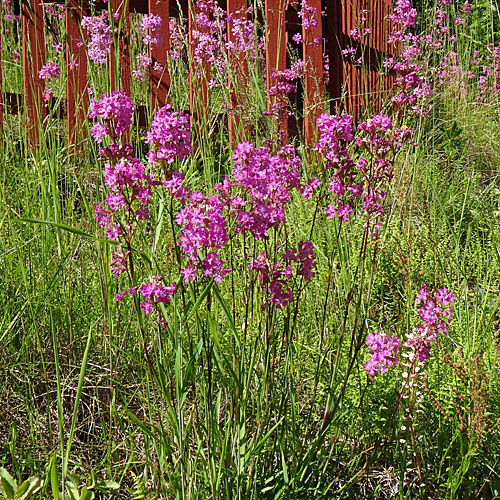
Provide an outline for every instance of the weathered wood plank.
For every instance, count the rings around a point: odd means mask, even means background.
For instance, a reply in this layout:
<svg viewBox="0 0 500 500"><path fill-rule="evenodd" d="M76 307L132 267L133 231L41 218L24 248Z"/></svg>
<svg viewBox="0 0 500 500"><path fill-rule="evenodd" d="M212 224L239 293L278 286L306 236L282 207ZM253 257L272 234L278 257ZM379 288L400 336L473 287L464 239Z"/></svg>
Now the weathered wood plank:
<svg viewBox="0 0 500 500"><path fill-rule="evenodd" d="M266 85L268 96L268 112L272 109L273 105L277 100L269 95L269 91L276 83L276 79L272 79L274 72L282 72L286 67L286 50L287 36L285 20L286 21L287 0L265 0L265 19L266 65ZM280 121L279 125L279 129L286 134L288 123L287 117L283 116ZM281 102L277 103L286 106L286 102Z"/></svg>
<svg viewBox="0 0 500 500"><path fill-rule="evenodd" d="M150 50L150 56L152 60L153 71L152 72L150 85L151 93L151 109L153 110L162 107L166 104L170 85L170 79L167 56L170 46L170 32L169 28L170 14L170 0L149 0L149 13L161 17L162 21L161 30L161 39L160 43L151 45ZM161 72L154 68L158 65L161 67Z"/></svg>
<svg viewBox="0 0 500 500"><path fill-rule="evenodd" d="M210 101L209 88L208 83L210 79L210 66L204 57L199 57L195 54L198 44L198 40L194 34L195 31L206 31L205 26L198 26L197 17L204 14L196 0L189 0L188 24L189 40L189 90L191 118L192 126L207 118Z"/></svg>
<svg viewBox="0 0 500 500"><path fill-rule="evenodd" d="M115 41L117 41L117 48L114 43L110 49L110 78L111 90L117 89L116 80L116 75L120 75L120 89L130 96L131 92L131 77L130 54L130 49L129 45L130 39L130 7L129 0L110 0L115 29L119 31L115 35ZM119 62L117 68L115 53L117 49Z"/></svg>
<svg viewBox="0 0 500 500"><path fill-rule="evenodd" d="M25 120L28 137L32 144L37 144L41 141L40 132L46 116L46 109L43 98L44 82L39 75L40 71L45 62L44 17L43 6L40 0L22 0L22 29L23 51L24 95L26 103L26 115Z"/></svg>
<svg viewBox="0 0 500 500"><path fill-rule="evenodd" d="M307 4L313 9L315 9L314 19L309 19L306 26L302 25L303 52L303 60L305 64L304 87L304 133L307 146L311 146L316 142L317 128L316 123L318 118L323 111L324 94L323 71L323 55L321 7L321 0L307 0Z"/></svg>
<svg viewBox="0 0 500 500"><path fill-rule="evenodd" d="M66 30L67 34L66 55L67 77L66 88L67 96L66 102L67 112L67 128L68 144L76 144L83 139L86 126L86 119L88 111L87 70L87 58L81 35L81 21L85 13L81 0L68 0L66 11Z"/></svg>
<svg viewBox="0 0 500 500"><path fill-rule="evenodd" d="M227 12L228 18L227 35L229 46L228 56L229 64L229 91L231 104L231 108L228 119L229 137L231 145L239 140L243 140L245 133L242 129L242 125L240 117L238 113L238 106L242 105L245 101L245 91L247 87L248 71L247 59L245 52L231 48L233 44L237 44L241 41L236 38L234 31L235 22L244 22L247 18L246 10L247 6L246 0L227 0Z"/></svg>

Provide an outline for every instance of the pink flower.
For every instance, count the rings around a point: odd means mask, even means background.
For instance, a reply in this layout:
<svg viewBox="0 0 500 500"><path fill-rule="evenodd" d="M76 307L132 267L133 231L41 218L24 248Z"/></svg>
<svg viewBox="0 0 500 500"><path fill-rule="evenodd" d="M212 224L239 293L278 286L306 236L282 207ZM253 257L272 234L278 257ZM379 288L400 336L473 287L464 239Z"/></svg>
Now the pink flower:
<svg viewBox="0 0 500 500"><path fill-rule="evenodd" d="M39 78L45 80L49 80L55 78L59 78L60 74L60 70L58 65L57 64L53 62L46 63L48 64L43 65L39 72Z"/></svg>
<svg viewBox="0 0 500 500"><path fill-rule="evenodd" d="M363 368L367 371L370 376L374 376L379 372L387 372L389 367L395 367L398 361L397 352L400 345L400 340L394 336L391 338L382 332L376 332L378 333L368 335L366 342L372 352L370 359L365 364Z"/></svg>
<svg viewBox="0 0 500 500"><path fill-rule="evenodd" d="M151 129L146 135L146 142L152 148L148 154L150 165L161 164L171 165L176 159L180 161L189 155L192 150L190 125L189 118L184 112L175 112L171 111L171 106L168 104L156 112L152 122Z"/></svg>

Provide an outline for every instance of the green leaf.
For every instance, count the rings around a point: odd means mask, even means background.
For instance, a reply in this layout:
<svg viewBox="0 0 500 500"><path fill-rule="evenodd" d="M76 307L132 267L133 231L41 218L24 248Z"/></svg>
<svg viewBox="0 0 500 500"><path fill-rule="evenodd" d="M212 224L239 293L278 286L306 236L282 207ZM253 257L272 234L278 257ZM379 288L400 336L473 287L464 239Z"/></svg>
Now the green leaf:
<svg viewBox="0 0 500 500"><path fill-rule="evenodd" d="M43 486L43 480L37 477L30 477L21 484L17 491L15 496L15 500L26 500L32 495L39 491Z"/></svg>
<svg viewBox="0 0 500 500"><path fill-rule="evenodd" d="M205 288L196 301L196 302L192 308L189 312L187 316L187 319L191 318L196 312L207 295L214 284L215 283L213 279L211 281Z"/></svg>
<svg viewBox="0 0 500 500"><path fill-rule="evenodd" d="M117 490L121 487L120 486L117 482L110 480L104 480L100 481L95 482L95 488L100 491L113 490Z"/></svg>
<svg viewBox="0 0 500 500"><path fill-rule="evenodd" d="M84 486L81 491L80 500L92 500L94 497L94 493L93 491L88 489L87 486Z"/></svg>
<svg viewBox="0 0 500 500"><path fill-rule="evenodd" d="M55 454L54 453L49 464L49 473L51 485L52 492L53 494L54 500L59 500L59 483L57 469L57 462Z"/></svg>
<svg viewBox="0 0 500 500"><path fill-rule="evenodd" d="M228 321L234 336L236 343L238 349L241 345L238 333L234 323L233 318L229 309L220 291L220 290L216 283L213 288L215 293L215 295L221 306Z"/></svg>
<svg viewBox="0 0 500 500"><path fill-rule="evenodd" d="M66 484L66 488L68 492L71 499L72 500L80 500L80 495L78 489L78 487L71 481L67 481Z"/></svg>
<svg viewBox="0 0 500 500"><path fill-rule="evenodd" d="M2 489L3 494L10 500L14 500L15 496L15 493L17 489L17 483L14 478L10 475L8 471L2 467L0 467L0 482Z"/></svg>
<svg viewBox="0 0 500 500"><path fill-rule="evenodd" d="M87 365L88 358L91 342L91 332L89 332L88 336L85 350L83 356L75 402L73 412L73 416L71 426L67 443L66 451L63 462L63 467L62 471L63 477L65 476L68 468L69 459L72 443L74 432L76 425L77 418L83 387Z"/></svg>
<svg viewBox="0 0 500 500"><path fill-rule="evenodd" d="M39 224L53 226L65 231L97 241L104 243L108 243L116 246L118 243L94 236L78 228L70 226L69 225L55 222L29 218L18 218L16 219L11 219L12 222L16 222L32 224Z"/></svg>

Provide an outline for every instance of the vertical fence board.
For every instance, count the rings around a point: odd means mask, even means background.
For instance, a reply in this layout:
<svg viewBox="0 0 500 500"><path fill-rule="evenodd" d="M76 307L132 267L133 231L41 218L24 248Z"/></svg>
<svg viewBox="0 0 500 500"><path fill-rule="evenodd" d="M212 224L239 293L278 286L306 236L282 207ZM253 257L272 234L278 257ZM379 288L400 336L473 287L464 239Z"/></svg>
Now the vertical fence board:
<svg viewBox="0 0 500 500"><path fill-rule="evenodd" d="M44 81L39 76L39 71L45 63L44 22L43 6L40 0L22 0L22 28L23 52L24 92L27 112L25 117L26 129L30 141L34 144L38 144L40 139L39 132L46 116L46 109L43 98Z"/></svg>
<svg viewBox="0 0 500 500"><path fill-rule="evenodd" d="M152 71L150 86L151 90L151 109L154 110L165 105L167 101L167 96L170 86L170 78L167 58L167 54L169 50L170 42L170 30L169 26L170 18L170 0L149 0L149 13L162 17L161 37L162 37L160 44L151 46L150 52L153 68L156 64L160 65L163 69L160 73L156 71Z"/></svg>
<svg viewBox="0 0 500 500"><path fill-rule="evenodd" d="M82 0L69 0L67 4L66 13L66 27L67 37L66 54L67 76L67 98L66 103L68 144L76 144L83 138L88 107L87 78L87 58L81 35L81 21L85 13Z"/></svg>
<svg viewBox="0 0 500 500"><path fill-rule="evenodd" d="M130 38L130 7L129 0L110 0L115 29L118 29L121 21L121 29L119 33L115 33L115 41L118 37L116 48L113 43L110 49L110 81L112 90L116 90L116 82L115 76L117 72L116 63L115 51L118 50L119 56L119 61L120 87L129 97L131 93L131 83L130 52L129 46Z"/></svg>
<svg viewBox="0 0 500 500"><path fill-rule="evenodd" d="M380 45L380 31L379 27L380 23L380 0L376 0L369 13L370 19L370 26L372 33L370 39L370 44L375 50L375 54L378 54L378 50ZM372 105L378 110L379 94L377 73L376 72L378 67L379 57L371 56L369 65L370 83L369 88L372 96L370 100ZM374 51L370 51L372 55Z"/></svg>
<svg viewBox="0 0 500 500"><path fill-rule="evenodd" d="M358 68L352 60L349 66L349 70L348 79L349 83L348 112L356 118L357 118L357 107L359 100L359 92L358 85L359 73ZM356 60L361 56L358 43L350 36L350 30L356 27L356 8L357 4L356 0L347 0L347 12L345 28L345 33L349 40L349 45L356 48L356 52L353 59Z"/></svg>
<svg viewBox="0 0 500 500"><path fill-rule="evenodd" d="M231 105L231 110L229 114L228 123L230 143L234 144L237 140L241 140L245 134L241 129L242 124L239 115L238 106L244 103L244 99L248 76L248 66L245 52L231 49L231 44L240 42L236 38L233 32L234 21L244 21L248 18L246 13L247 5L247 0L227 0L227 12L228 18L227 33L227 37L229 44L228 58L229 62L229 90Z"/></svg>
<svg viewBox="0 0 500 500"><path fill-rule="evenodd" d="M269 96L269 91L276 81L272 77L274 71L283 71L286 67L286 43L287 39L286 32L286 10L287 4L286 0L265 0L265 19L266 65L266 87L268 94L268 110L271 109L275 99ZM288 121L285 116L279 125L280 130L286 133L288 125Z"/></svg>
<svg viewBox="0 0 500 500"><path fill-rule="evenodd" d="M205 29L203 26L197 27L197 16L201 16L204 14L201 10L196 0L189 0L188 13L189 53L189 59L190 63L189 72L189 82L191 121L192 124L207 117L209 105L209 92L208 83L210 76L210 64L205 60L201 61L197 60L195 53L198 43L196 38L192 33L199 30L202 33Z"/></svg>
<svg viewBox="0 0 500 500"><path fill-rule="evenodd" d="M343 11L342 2L338 0L326 0L326 36L327 40L326 45L326 49L329 59L329 79L328 87L330 102L330 112L335 113L338 101L342 93L342 88L344 69L343 57L341 51L341 45L343 42L342 20L343 16Z"/></svg>
<svg viewBox="0 0 500 500"><path fill-rule="evenodd" d="M317 129L316 125L317 119L323 111L324 96L322 38L321 0L309 0L308 3L311 7L316 9L316 14L315 19L318 26L310 26L307 30L302 25L303 51L303 59L305 63L304 94L304 134L307 145L312 146L316 139L316 133Z"/></svg>

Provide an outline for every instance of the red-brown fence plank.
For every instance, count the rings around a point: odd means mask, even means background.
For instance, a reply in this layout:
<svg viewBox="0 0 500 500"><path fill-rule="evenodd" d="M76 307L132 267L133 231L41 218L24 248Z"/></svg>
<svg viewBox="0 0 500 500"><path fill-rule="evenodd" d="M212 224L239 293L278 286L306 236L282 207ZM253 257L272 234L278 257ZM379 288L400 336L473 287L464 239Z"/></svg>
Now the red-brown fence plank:
<svg viewBox="0 0 500 500"><path fill-rule="evenodd" d="M371 31L371 35L369 38L369 42L371 46L378 50L380 46L379 14L380 8L380 0L375 0L372 4L371 8L368 14L370 22L369 24ZM378 110L379 104L379 89L377 88L378 80L376 71L378 66L377 62L370 52L370 57L368 69L370 78L369 80L370 104Z"/></svg>
<svg viewBox="0 0 500 500"><path fill-rule="evenodd" d="M330 112L335 113L338 106L338 100L342 94L342 87L345 80L345 75L343 55L341 51L344 45L343 19L345 15L343 6L341 1L337 0L326 0L326 48L329 59L329 80L328 87L330 100Z"/></svg>
<svg viewBox="0 0 500 500"><path fill-rule="evenodd" d="M229 135L230 143L233 144L238 140L243 140L244 133L241 129L242 126L238 111L238 107L244 103L244 97L247 84L248 72L248 66L245 52L233 49L231 44L236 44L240 41L236 39L233 29L236 21L244 22L247 18L247 0L227 0L227 12L228 18L227 33L227 37L229 45L228 57L229 63L229 91L231 103L231 108L228 121Z"/></svg>
<svg viewBox="0 0 500 500"><path fill-rule="evenodd" d="M307 146L311 146L316 142L317 128L316 123L318 118L323 111L324 95L323 70L323 53L321 7L321 0L308 0L308 5L316 11L309 20L310 27L302 26L303 52L303 60L305 64L304 87L304 133ZM306 15L303 8L303 16Z"/></svg>
<svg viewBox="0 0 500 500"><path fill-rule="evenodd" d="M266 65L266 86L268 94L268 110L272 110L271 109L276 100L269 96L269 90L275 85L276 80L272 78L274 71L283 71L286 67L286 43L287 41L285 19L286 20L287 0L265 0L265 19ZM280 130L286 133L288 124L287 116L283 116L279 125ZM281 102L282 106L286 106L286 102Z"/></svg>
<svg viewBox="0 0 500 500"><path fill-rule="evenodd" d="M208 116L208 110L210 105L209 98L210 98L208 84L210 77L210 66L206 59L201 60L197 60L195 53L198 43L196 38L192 32L198 31L202 32L206 29L202 26L197 27L197 16L204 14L196 0L190 0L188 8L189 55L189 85L190 99L191 121L192 124L204 119Z"/></svg>
<svg viewBox="0 0 500 500"><path fill-rule="evenodd" d="M26 103L27 112L25 118L27 135L32 144L38 144L41 138L39 134L46 115L46 109L43 99L44 82L39 76L40 70L45 63L44 22L43 6L40 0L22 0L22 29L23 51L24 92Z"/></svg>
<svg viewBox="0 0 500 500"><path fill-rule="evenodd" d="M68 0L66 11L66 27L67 37L66 54L67 76L67 97L66 102L67 114L68 144L76 144L83 139L88 108L87 77L87 58L81 35L81 21L85 13L82 0Z"/></svg>
<svg viewBox="0 0 500 500"><path fill-rule="evenodd" d="M360 76L360 71L358 65L353 62L351 57L348 72L348 101L347 108L349 113L357 120L360 104L360 88L359 84ZM361 55L360 47L356 40L350 35L350 31L356 27L356 17L358 4L357 0L346 0L347 15L344 29L346 34L349 38L349 45L357 49L354 58L355 62Z"/></svg>
<svg viewBox="0 0 500 500"><path fill-rule="evenodd" d="M117 72L116 63L115 51L118 50L119 58L118 70L120 75L120 88L130 97L131 91L130 47L129 49L130 35L130 7L129 0L110 0L111 8L113 15L115 29L118 29L121 21L121 29L115 35L115 41L118 35L117 48L113 44L110 49L110 78L111 90L116 90L116 85L115 76Z"/></svg>
<svg viewBox="0 0 500 500"><path fill-rule="evenodd" d="M162 21L161 32L161 40L159 44L152 44L150 51L150 56L152 60L153 69L151 77L150 87L151 91L151 109L163 107L166 103L170 85L170 78L167 57L170 45L170 30L169 26L170 18L170 0L149 0L149 13L161 17ZM162 67L161 72L153 70L157 64Z"/></svg>

